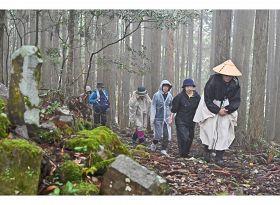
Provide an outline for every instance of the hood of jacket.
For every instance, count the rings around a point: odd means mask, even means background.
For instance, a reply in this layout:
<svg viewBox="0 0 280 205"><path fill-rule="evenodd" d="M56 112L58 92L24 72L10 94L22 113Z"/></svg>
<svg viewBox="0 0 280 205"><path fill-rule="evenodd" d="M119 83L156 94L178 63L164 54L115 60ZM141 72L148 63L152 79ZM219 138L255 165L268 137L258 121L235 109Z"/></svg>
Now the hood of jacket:
<svg viewBox="0 0 280 205"><path fill-rule="evenodd" d="M164 80L160 83L159 90L163 95L162 87L165 83L166 84L170 85L170 88L168 92L171 92L172 88L172 84L167 80Z"/></svg>

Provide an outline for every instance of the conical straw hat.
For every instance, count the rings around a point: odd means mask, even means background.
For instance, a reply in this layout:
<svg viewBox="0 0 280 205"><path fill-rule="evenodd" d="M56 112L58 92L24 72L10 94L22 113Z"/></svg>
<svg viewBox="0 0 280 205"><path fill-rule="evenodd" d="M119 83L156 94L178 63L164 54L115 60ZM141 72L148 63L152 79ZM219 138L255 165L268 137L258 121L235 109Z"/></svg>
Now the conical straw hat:
<svg viewBox="0 0 280 205"><path fill-rule="evenodd" d="M214 71L220 74L231 76L242 76L242 74L238 69L233 63L231 60L228 60L223 63L213 68Z"/></svg>

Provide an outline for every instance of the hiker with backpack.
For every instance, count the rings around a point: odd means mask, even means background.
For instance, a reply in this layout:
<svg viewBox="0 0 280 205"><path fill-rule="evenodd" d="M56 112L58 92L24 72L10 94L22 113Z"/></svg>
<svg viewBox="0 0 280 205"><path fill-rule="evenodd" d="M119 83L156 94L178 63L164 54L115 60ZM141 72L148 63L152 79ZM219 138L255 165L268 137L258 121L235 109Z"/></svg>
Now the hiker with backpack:
<svg viewBox="0 0 280 205"><path fill-rule="evenodd" d="M97 88L93 91L89 98L89 103L93 106L94 114L94 127L100 126L101 125L105 126L107 121L107 117L106 115L108 110L110 106L109 99L109 95L107 90L105 88L104 90L104 85L102 82L98 82L97 84Z"/></svg>

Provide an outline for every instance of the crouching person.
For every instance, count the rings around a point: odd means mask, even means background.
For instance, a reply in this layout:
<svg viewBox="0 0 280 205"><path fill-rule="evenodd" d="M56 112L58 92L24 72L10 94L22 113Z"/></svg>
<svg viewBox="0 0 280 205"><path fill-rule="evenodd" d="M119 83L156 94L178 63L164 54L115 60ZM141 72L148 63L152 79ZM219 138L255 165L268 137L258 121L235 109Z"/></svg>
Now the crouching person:
<svg viewBox="0 0 280 205"><path fill-rule="evenodd" d="M145 87L141 86L135 91L134 91L129 101L129 121L130 127L133 131L134 133L132 139L133 144L137 143L137 139L139 143L143 143L145 140L145 131L147 127L148 121L148 117L150 113L151 100L149 96Z"/></svg>

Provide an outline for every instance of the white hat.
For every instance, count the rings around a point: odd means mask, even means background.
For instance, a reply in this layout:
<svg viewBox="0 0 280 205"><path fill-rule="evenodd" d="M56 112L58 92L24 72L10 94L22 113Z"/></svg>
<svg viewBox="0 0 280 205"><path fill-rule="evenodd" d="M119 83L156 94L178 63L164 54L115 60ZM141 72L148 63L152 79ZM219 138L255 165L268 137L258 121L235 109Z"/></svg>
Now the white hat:
<svg viewBox="0 0 280 205"><path fill-rule="evenodd" d="M86 92L87 92L91 91L91 87L90 86L86 86Z"/></svg>

